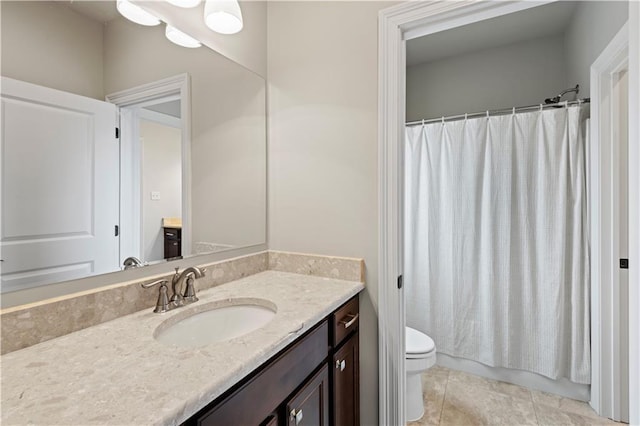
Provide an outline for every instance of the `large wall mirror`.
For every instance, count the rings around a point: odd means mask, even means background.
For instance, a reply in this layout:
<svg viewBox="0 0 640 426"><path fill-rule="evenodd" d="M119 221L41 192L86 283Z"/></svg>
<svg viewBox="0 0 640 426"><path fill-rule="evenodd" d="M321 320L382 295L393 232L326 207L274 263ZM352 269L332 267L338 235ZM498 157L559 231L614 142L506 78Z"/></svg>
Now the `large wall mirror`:
<svg viewBox="0 0 640 426"><path fill-rule="evenodd" d="M191 49L174 45L164 37L164 26L143 27L120 17L112 1L1 1L2 146L1 176L1 271L3 296L18 291L123 270L125 265L150 264L262 244L266 242L266 153L265 82L261 77L206 47Z"/></svg>

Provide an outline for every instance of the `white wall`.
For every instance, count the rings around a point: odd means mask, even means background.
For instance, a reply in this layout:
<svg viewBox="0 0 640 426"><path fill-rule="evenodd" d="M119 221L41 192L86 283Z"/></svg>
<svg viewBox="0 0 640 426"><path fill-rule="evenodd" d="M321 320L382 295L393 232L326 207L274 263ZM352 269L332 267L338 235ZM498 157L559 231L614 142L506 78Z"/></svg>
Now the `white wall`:
<svg viewBox="0 0 640 426"><path fill-rule="evenodd" d="M360 347L361 361L361 422L364 426L377 424L378 409L377 304L377 223L377 12L391 4L382 2L268 2L269 146L269 245L270 249L343 256L364 257L366 265L366 288L361 297Z"/></svg>
<svg viewBox="0 0 640 426"><path fill-rule="evenodd" d="M140 132L142 159L142 211L143 235L142 260L147 261L156 261L164 258L164 238L162 226L162 218L175 217L180 218L182 214L182 180L181 129L141 119L140 124ZM160 200L151 200L151 191L160 192Z"/></svg>
<svg viewBox="0 0 640 426"><path fill-rule="evenodd" d="M1 62L0 75L97 99L104 99L103 80L103 36L102 25L86 18L70 9L60 2L0 1L1 21L0 27L1 39Z"/></svg>
<svg viewBox="0 0 640 426"><path fill-rule="evenodd" d="M570 24L566 30L564 43L566 52L567 68L567 88L579 83L581 87L579 97L590 97L590 66L627 20L628 16L628 1L580 1Z"/></svg>
<svg viewBox="0 0 640 426"><path fill-rule="evenodd" d="M434 61L424 64L408 67L406 84L407 88L407 121L497 109L538 104L544 102L545 98L553 96L566 88L566 68L563 49L563 36L557 35L484 50Z"/></svg>

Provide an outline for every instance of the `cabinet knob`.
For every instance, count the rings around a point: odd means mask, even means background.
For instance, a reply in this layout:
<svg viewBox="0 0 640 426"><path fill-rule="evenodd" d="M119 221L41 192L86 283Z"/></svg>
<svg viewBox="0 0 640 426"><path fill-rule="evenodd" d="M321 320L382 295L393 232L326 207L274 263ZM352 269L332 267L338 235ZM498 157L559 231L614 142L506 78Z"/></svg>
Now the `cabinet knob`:
<svg viewBox="0 0 640 426"><path fill-rule="evenodd" d="M295 422L296 425L300 424L303 418L303 411L301 410L296 411L294 408L290 413L291 420Z"/></svg>

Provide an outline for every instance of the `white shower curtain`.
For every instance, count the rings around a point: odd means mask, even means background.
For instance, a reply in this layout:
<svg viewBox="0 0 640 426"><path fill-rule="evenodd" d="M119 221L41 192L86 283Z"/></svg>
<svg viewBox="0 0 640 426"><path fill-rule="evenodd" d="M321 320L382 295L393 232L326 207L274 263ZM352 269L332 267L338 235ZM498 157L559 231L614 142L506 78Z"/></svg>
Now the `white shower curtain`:
<svg viewBox="0 0 640 426"><path fill-rule="evenodd" d="M589 256L586 213L585 122L589 111L585 106L564 108L406 127L405 183L405 263L407 324L434 338L438 352L477 361L487 365L531 371L553 379L564 378L583 385L590 382Z"/></svg>

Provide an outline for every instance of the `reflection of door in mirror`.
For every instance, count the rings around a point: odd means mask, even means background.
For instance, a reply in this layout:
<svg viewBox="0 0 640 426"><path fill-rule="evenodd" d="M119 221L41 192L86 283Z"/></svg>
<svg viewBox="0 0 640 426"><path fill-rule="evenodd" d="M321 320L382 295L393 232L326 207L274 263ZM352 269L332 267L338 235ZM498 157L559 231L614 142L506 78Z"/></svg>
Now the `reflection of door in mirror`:
<svg viewBox="0 0 640 426"><path fill-rule="evenodd" d="M123 186L121 191L124 196L122 202L122 211L133 212L129 225L122 228L121 257L136 256L146 263L150 263L165 259L165 230L166 222L172 222L173 229L182 227L182 121L179 95L175 95L121 108L125 130L122 135L122 165L130 169L126 172L130 177L122 180ZM175 238L170 244L177 245L177 256L181 256L182 250Z"/></svg>
<svg viewBox="0 0 640 426"><path fill-rule="evenodd" d="M118 171L117 166L119 145L115 135L116 121L115 106L109 103L2 77L2 182L1 202L2 206L2 289L6 291L40 285L118 270Z"/></svg>

